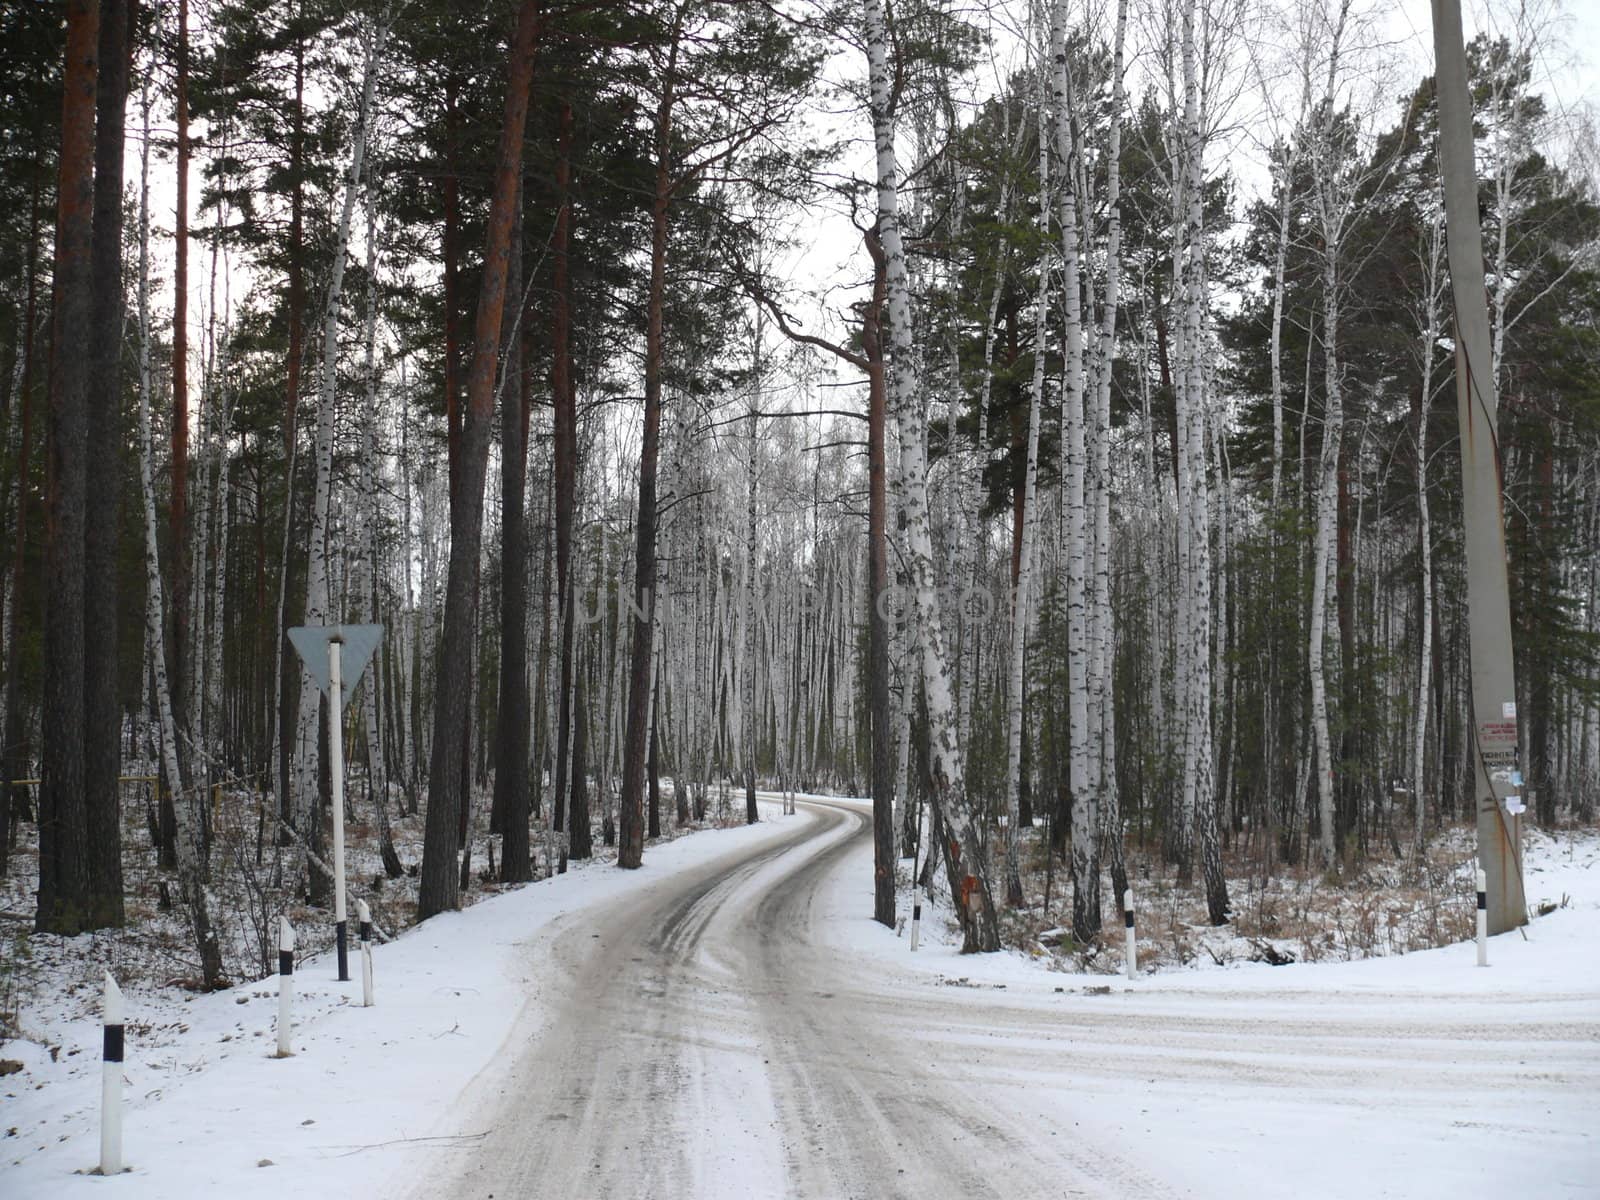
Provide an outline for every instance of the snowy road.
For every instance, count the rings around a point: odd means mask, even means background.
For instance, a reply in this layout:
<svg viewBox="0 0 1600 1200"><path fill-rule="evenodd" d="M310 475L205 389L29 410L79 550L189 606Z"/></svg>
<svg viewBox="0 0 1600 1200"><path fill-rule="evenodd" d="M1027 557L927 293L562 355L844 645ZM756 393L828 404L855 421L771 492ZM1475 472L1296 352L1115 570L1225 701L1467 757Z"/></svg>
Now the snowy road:
<svg viewBox="0 0 1600 1200"><path fill-rule="evenodd" d="M471 1138L436 1162L417 1194L467 1197L899 1197L1390 1196L1593 1195L1600 1182L1593 1130L1600 1088L1600 1012L1591 993L1463 996L1370 984L1265 991L1258 971L1243 986L1112 989L1096 995L1024 968L999 988L974 964L969 987L938 977L933 955L910 959L903 941L859 918L871 847L862 809L809 803L783 837L660 878L614 902L565 915L536 933L523 948L535 994L495 1061L458 1100L443 1127Z"/></svg>

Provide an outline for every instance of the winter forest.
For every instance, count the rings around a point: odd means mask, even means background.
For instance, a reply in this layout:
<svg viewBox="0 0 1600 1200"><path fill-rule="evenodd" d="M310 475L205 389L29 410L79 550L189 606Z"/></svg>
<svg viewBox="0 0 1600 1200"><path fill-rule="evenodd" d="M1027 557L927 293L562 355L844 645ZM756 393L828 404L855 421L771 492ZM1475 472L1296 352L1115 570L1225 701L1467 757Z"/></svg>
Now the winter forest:
<svg viewBox="0 0 1600 1200"><path fill-rule="evenodd" d="M1031 945L1044 929L1082 955L1121 933L1124 891L1159 879L1211 926L1235 924L1274 881L1439 890L1441 858L1473 821L1473 731L1455 338L1427 7L1360 0L525 0L472 6L428 0L6 0L0 39L0 669L4 669L0 847L10 956L32 935L163 926L164 971L205 989L270 973L285 911L326 942L332 902L331 733L342 734L353 886L389 933L599 855L633 869L686 829L762 821L757 794L871 797L874 854L859 906L892 928L927 894L970 952ZM1600 147L1592 110L1549 82L1573 43L1567 15L1546 0L1495 0L1475 13L1466 46L1492 350L1521 759L1530 828L1593 825L1600 781ZM377 623L384 637L344 710L335 712L284 636L288 626Z"/></svg>

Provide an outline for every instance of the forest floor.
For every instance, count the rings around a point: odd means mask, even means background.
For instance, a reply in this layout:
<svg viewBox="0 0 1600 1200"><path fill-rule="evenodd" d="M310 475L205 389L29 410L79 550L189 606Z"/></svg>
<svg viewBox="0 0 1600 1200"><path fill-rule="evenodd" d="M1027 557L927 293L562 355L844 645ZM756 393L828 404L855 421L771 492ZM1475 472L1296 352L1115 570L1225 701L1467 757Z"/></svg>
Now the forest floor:
<svg viewBox="0 0 1600 1200"><path fill-rule="evenodd" d="M1596 1094L1600 971L1600 837L1591 831L1530 832L1526 857L1530 908L1552 910L1521 933L1491 940L1491 971L1475 971L1470 943L1402 955L1431 929L1470 931L1470 836L1461 830L1438 840L1435 871L1375 867L1344 884L1310 873L1254 888L1245 869L1233 881L1236 924L1213 931L1195 888L1181 887L1155 859L1130 864L1140 905L1140 978L1121 982L1120 923L1107 922L1106 948L1072 946L1058 928L1071 897L1056 884L1049 913L1030 876L1035 908L1006 916L1016 950L999 956L958 956L953 927L935 904L919 950L860 914L870 902L870 842L806 830L822 808L785 819L768 803L762 824L652 846L642 872L601 871L605 856L552 880L506 889L474 880L473 907L410 930L376 951L378 1008L361 1010L359 983L335 982L327 934L300 913L314 946L298 969L296 1058L271 1059L276 984L271 978L203 996L181 986L193 973L176 918L159 911L157 873L130 863L132 929L71 939L31 936L27 847L6 882L0 996L14 1035L0 1046L0 1159L0 1195L72 1195L97 1156L99 970L115 970L128 996L128 1196L279 1195L332 1186L373 1195L377 1179L474 1161L498 1129L488 1095L509 1089L496 1073L511 1049L586 1030L604 1046L613 1023L579 987L609 990L596 971L655 972L622 993L666 997L693 983L694 1010L720 1011L738 991L828 996L881 973L897 982L880 995L863 989L865 1011L912 1013L949 1036L924 1045L940 1074L962 1074L953 1051L972 1042L977 1009L1002 1000L1018 1029L984 1053L1053 1051L1060 1004L1090 1006L1068 1020L1073 1061L1127 1102L1074 1116L1123 1158L1157 1112L1167 1113L1189 1150L1167 1191L1137 1172L1106 1175L1110 1194L1213 1194L1189 1168L1217 1157L1203 1131L1227 1140L1229 1117L1209 1111L1197 1122L1184 1087L1216 1068L1230 1087L1330 1075L1330 1055L1368 1070L1382 1056L1432 1090L1429 1106L1390 1096L1408 1115L1393 1132L1460 1139L1443 1113L1535 1138L1545 1156L1546 1195L1581 1195L1600 1167L1593 1134L1576 1134L1572 1087ZM403 929L416 884L410 876L373 888L380 871L370 829L352 829L351 879L393 933ZM731 1177L787 1190L796 1164L765 1152L771 1133L742 1126L717 1144L722 1159L749 1158ZM749 1061L739 1058L692 1089L707 1121L748 1122ZM1262 1185L1308 1146L1292 1137L1262 1142L1275 1120L1252 1090L1239 1107ZM659 975L658 958L687 949L692 960L746 957L782 980ZM1488 1065L1470 1070L1464 1041L1416 1051L1412 1041L1467 1019L1462 1037L1489 1037ZM1282 1024L1285 1049L1223 1072L1239 1044L1260 1042L1265 1021ZM791 1059L822 1027L781 1016L776 1036ZM1361 1135L1349 1079L1330 1083L1334 1114ZM1345 1040L1292 1040L1320 1021L1297 1009L1314 1001ZM250 960L254 923L238 916L233 941L240 974ZM400 821L395 840L408 865L419 859L420 827ZM756 1033L717 1028L701 1046L746 1045ZM816 1052L856 1072L855 1051L825 1041ZM673 898L699 878L718 885L692 905ZM1276 968L1257 961L1265 944L1297 962ZM696 1038L672 1029L662 1035L675 1056ZM1390 1187L1388 1195L1445 1195L1445 1189ZM1163 1086L1129 1094L1133 1071ZM130 859L148 858L138 831L130 829ZM847 1087L836 1098L845 1109L862 1099ZM1513 1111L1462 1115L1475 1103ZM1267 1102L1311 1103L1297 1090ZM1437 1096L1439 1071L1456 1092ZM774 1082L779 1108L792 1099Z"/></svg>
<svg viewBox="0 0 1600 1200"><path fill-rule="evenodd" d="M1408 861L1374 861L1343 877L1313 868L1280 867L1270 881L1250 874L1239 856L1225 856L1233 912L1229 925L1211 926L1202 882L1182 882L1158 852L1129 848L1129 884L1135 894L1139 986L1212 987L1241 977L1320 981L1330 975L1286 968L1376 965L1374 960L1434 961L1433 951L1475 962L1475 830L1456 826L1430 841L1424 866ZM1102 932L1085 944L1071 935L1071 889L1058 862L1047 910L1042 845L1036 841L1024 857L1024 907L999 912L1007 950L996 956L960 955L961 933L941 880L925 900L919 962L994 982L1048 972L1092 988L1125 976L1124 927L1114 905L1109 876L1103 878ZM1600 935L1600 830L1570 826L1553 831L1525 827L1523 868L1530 923L1522 932L1491 939L1492 948L1531 942L1552 914L1581 909ZM914 896L904 869L899 879L897 936L904 938ZM1600 965L1593 974L1600 1004Z"/></svg>
<svg viewBox="0 0 1600 1200"><path fill-rule="evenodd" d="M1524 867L1531 920L1524 929L1489 939L1489 969L1478 969L1471 937L1474 896L1471 829L1447 830L1430 848L1430 869L1378 863L1341 882L1316 871L1288 873L1264 888L1231 858L1235 924L1212 928L1199 886L1179 885L1157 854L1130 858L1139 915L1139 974L1124 980L1120 923L1108 919L1101 943L1075 948L1059 926L1070 918L1070 892L1055 891L1049 913L1042 911L1042 873L1025 881L1034 907L1003 917L1020 947L998 955L964 955L948 903L936 899L918 952L848 911L860 905L841 873L821 910L837 955L871 957L901 976L918 976L951 999L941 1008L915 1007L907 983L892 989L931 1071L1012 1099L1001 1109L1034 1152L1029 1126L1070 1132L1111 1162L1133 1160L1158 1177L1159 1186L1130 1186L1124 1195L1464 1198L1600 1196L1600 837L1600 830L1526 831ZM1429 905L1441 911L1437 926L1467 939L1421 949L1434 927ZM1284 965L1270 965L1267 944Z"/></svg>
<svg viewBox="0 0 1600 1200"><path fill-rule="evenodd" d="M1457 825L1433 836L1421 861L1382 854L1336 871L1276 862L1264 871L1259 852L1237 849L1223 853L1231 908L1229 924L1211 926L1202 881L1185 882L1154 848L1127 848L1128 883L1134 894L1141 972L1252 964L1341 962L1409 953L1468 941L1475 935L1475 829ZM1082 944L1071 934L1072 886L1060 861L1046 868L1042 829L1036 828L1023 848L1024 907L1000 913L1004 944L1059 971L1117 974L1124 972L1124 926L1107 873L1103 872L1100 935ZM1571 903L1573 884L1600 872L1600 831L1572 826L1549 831L1525 826L1525 896L1530 914L1543 915ZM953 913L936 899L934 907L953 937ZM909 885L903 888L902 909L910 908Z"/></svg>
<svg viewBox="0 0 1600 1200"><path fill-rule="evenodd" d="M140 809L129 816L125 852L130 924L125 930L69 938L32 934L32 892L37 874L36 834L27 825L5 884L0 986L6 1028L0 1042L0 1197L54 1197L95 1166L98 1156L101 973L113 971L127 1001L125 1080L131 1196L308 1194L331 1169L324 1160L357 1154L370 1142L415 1132L430 1120L434 1104L459 1092L492 1053L519 1007L531 974L510 962L522 937L562 915L696 861L778 835L775 824L749 826L714 803L707 820L652 843L642 872L610 871L616 850L597 844L595 857L531 884L504 887L475 878L462 910L407 929L415 904L416 876L383 882L374 830L353 822L347 849L352 898L369 898L378 924L399 935L374 949L376 1008L362 1010L359 960L352 946L350 982L337 982L330 929L302 907L290 910L300 939L295 978L295 1058L275 1061L276 974L203 995L191 987L198 970L178 916L159 909L159 880ZM230 966L248 970L254 933L236 870L217 870L215 883L229 910ZM421 860L421 820L412 818L394 823L394 843L408 868ZM286 1158L312 1162L303 1190L271 1171L232 1172ZM372 1194L363 1161L346 1162L349 1194ZM486 862L488 839L479 837L474 860ZM199 1167L220 1162L221 1176ZM247 1114L247 1130L230 1125Z"/></svg>
<svg viewBox="0 0 1600 1200"><path fill-rule="evenodd" d="M110 970L122 986L158 1002L196 992L201 968L185 918L167 902L176 889L174 872L158 867L148 786L123 784L123 858L127 926L68 939L33 931L38 868L38 830L33 822L19 822L8 873L0 878L0 1042L10 1038L47 1047L60 1042L61 1023L79 1021L98 1011L103 971ZM263 979L276 973L278 892L272 881L293 868L295 849L275 847L256 794L228 791L217 795L212 808L211 888L226 983ZM346 835L348 906L353 937L357 899L367 900L382 942L414 924L423 838L422 815L392 817L391 836L404 871L398 879L385 877L376 829L358 772L352 772ZM330 899L325 906L291 902L286 913L295 929L299 960L331 951L334 941ZM459 895L464 908L507 891L489 868L500 860L499 838L485 833L480 820L474 832L470 887ZM743 825L742 799L736 812L714 789L706 820L677 827L665 812L662 844L700 830ZM559 850L554 839L536 834L531 845L533 872L537 880L549 878ZM615 863L617 850L596 836L593 859L569 862L567 870L579 874ZM474 801L487 806L488 796L480 791Z"/></svg>

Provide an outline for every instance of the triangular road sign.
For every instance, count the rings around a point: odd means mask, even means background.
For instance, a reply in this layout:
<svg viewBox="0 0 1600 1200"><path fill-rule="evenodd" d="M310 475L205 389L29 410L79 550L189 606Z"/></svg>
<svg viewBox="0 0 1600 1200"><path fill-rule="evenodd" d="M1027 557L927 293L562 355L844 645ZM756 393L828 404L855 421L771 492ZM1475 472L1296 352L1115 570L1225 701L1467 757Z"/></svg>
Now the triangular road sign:
<svg viewBox="0 0 1600 1200"><path fill-rule="evenodd" d="M384 627L380 624L290 627L287 632L289 639L301 658L308 672L325 696L331 692L329 665L329 643L337 636L341 643L341 681L342 703L346 704L370 661L382 637Z"/></svg>

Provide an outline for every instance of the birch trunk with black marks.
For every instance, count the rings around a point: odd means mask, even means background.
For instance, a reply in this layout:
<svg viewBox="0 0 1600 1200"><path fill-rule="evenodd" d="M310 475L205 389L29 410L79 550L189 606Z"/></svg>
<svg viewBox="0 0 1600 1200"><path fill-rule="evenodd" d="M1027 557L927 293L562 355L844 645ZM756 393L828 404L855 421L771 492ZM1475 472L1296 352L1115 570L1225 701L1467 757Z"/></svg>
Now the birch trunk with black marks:
<svg viewBox="0 0 1600 1200"><path fill-rule="evenodd" d="M891 928L895 922L895 838L894 805L896 801L895 710L890 695L890 631L886 606L890 584L888 549L887 455L886 450L887 379L881 317L886 299L886 266L882 249L875 233L869 230L864 239L874 266L872 295L862 319L862 346L868 369L868 475L869 661L867 665L871 729L871 788L873 803L874 873L874 919Z"/></svg>
<svg viewBox="0 0 1600 1200"><path fill-rule="evenodd" d="M1115 650L1115 625L1111 592L1111 402L1121 277L1121 197L1120 164L1123 111L1125 105L1124 54L1128 0L1118 0L1113 50L1113 100L1106 158L1107 244L1093 424L1093 548L1090 613L1091 668L1091 710L1099 714L1096 776L1098 781L1099 821L1097 836L1110 869L1117 911L1121 911L1126 878L1116 763L1116 726L1112 676Z"/></svg>
<svg viewBox="0 0 1600 1200"><path fill-rule="evenodd" d="M1082 283L1077 185L1074 174L1078 150L1065 40L1068 0L1055 0L1050 13L1050 42L1052 62L1051 109L1057 165L1056 213L1062 251L1065 342L1063 368L1061 474L1066 525L1064 539L1069 730L1068 781L1072 836L1073 920L1074 935L1085 942L1098 932L1100 921L1099 869L1096 848L1096 791L1092 777L1088 685L1087 602L1088 531L1085 507L1085 388Z"/></svg>
<svg viewBox="0 0 1600 1200"><path fill-rule="evenodd" d="M1000 945L985 845L965 792L945 639L936 587L928 496L924 427L911 334L912 300L898 217L898 177L891 106L887 31L882 0L864 0L864 20L877 165L878 233L885 253L889 338L892 366L892 400L899 432L901 465L906 506L906 551L912 585L921 670L927 701L933 799L943 816L948 837L941 849L963 933L963 951L992 951Z"/></svg>
<svg viewBox="0 0 1600 1200"><path fill-rule="evenodd" d="M388 32L387 25L368 24L363 31L363 76L360 106L343 194L328 281L320 374L315 455L315 486L308 544L308 561L304 624L312 627L333 623L328 579L328 534L332 500L339 328L343 275L356 202L361 183L378 67ZM318 848L317 802L320 717L325 706L319 689L309 671L302 671L295 741L296 781L293 826L302 839L301 850Z"/></svg>
<svg viewBox="0 0 1600 1200"><path fill-rule="evenodd" d="M1342 367L1339 357L1340 259L1346 207L1337 177L1340 171L1332 128L1333 89L1337 76L1341 40L1350 2L1344 0L1330 50L1321 124L1312 161L1316 210L1322 238L1322 283L1324 382L1324 415L1315 500L1315 528L1312 550L1312 590L1308 640L1308 670L1318 806L1318 848L1323 867L1331 868L1335 860L1334 797L1335 770L1328 705L1325 642L1329 579L1334 569L1334 546L1338 525L1338 477L1343 428Z"/></svg>
<svg viewBox="0 0 1600 1200"><path fill-rule="evenodd" d="M378 575L378 544L380 509L377 474L379 453L376 349L378 317L378 241L375 189L369 185L366 197L366 283L363 375L365 394L362 421L359 530L353 592L360 619L367 623L379 623L381 600ZM381 640L362 683L361 711L366 739L368 799L378 828L380 857L387 877L394 880L403 874L403 867L393 843L388 810L389 774L378 710L386 657ZM399 630L391 629L390 636L398 640Z"/></svg>
<svg viewBox="0 0 1600 1200"><path fill-rule="evenodd" d="M188 913L191 933L200 957L202 980L207 989L216 985L222 974L221 948L211 919L212 901L201 870L193 797L184 794L177 749L178 733L172 705L165 649L163 585L160 571L153 466L151 349L153 344L149 299L149 171L150 145L148 78L142 86L143 140L141 155L138 304L139 338L139 457L146 583L145 629L157 708L160 775L173 802L177 827L175 844L180 893Z"/></svg>
<svg viewBox="0 0 1600 1200"><path fill-rule="evenodd" d="M1433 580L1431 514L1429 505L1427 432L1431 410L1435 361L1439 341L1444 278L1444 252L1443 205L1437 206L1431 219L1425 264L1424 325L1421 342L1421 379L1415 431L1415 481L1418 515L1419 591L1418 675L1416 684L1410 762L1410 778L1413 806L1412 854L1420 863L1425 849L1426 819L1425 753L1432 683L1434 585Z"/></svg>
<svg viewBox="0 0 1600 1200"><path fill-rule="evenodd" d="M1014 908L1024 905L1019 862L1021 770L1025 689L1024 662L1038 525L1036 490L1040 415L1044 389L1049 310L1049 257L1041 255L1035 305L1035 336L1033 369L1030 387L1022 502L1022 532L1017 574L1012 599L1007 696L1007 745L1005 867L1006 904ZM1038 167L1041 227L1049 228L1050 162L1045 107L1040 106Z"/></svg>

